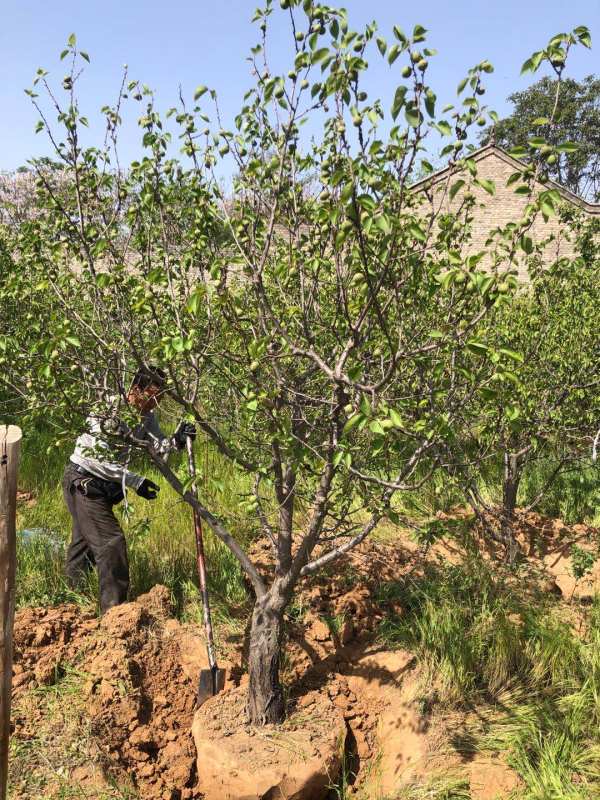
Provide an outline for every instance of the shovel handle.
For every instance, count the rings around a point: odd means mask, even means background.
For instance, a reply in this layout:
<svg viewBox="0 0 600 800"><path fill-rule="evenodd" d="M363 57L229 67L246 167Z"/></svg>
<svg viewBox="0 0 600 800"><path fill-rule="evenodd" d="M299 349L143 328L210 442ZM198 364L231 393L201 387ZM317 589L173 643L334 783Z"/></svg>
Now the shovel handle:
<svg viewBox="0 0 600 800"><path fill-rule="evenodd" d="M193 512L199 583L203 606L203 613L206 636L208 661L212 672L216 674L217 666L214 649L214 641L208 589L207 584L205 559L201 518L195 506ZM188 457L189 472L192 479L196 477L192 438L188 436L186 440L186 446ZM193 497L198 500L197 486L193 483L191 490Z"/></svg>

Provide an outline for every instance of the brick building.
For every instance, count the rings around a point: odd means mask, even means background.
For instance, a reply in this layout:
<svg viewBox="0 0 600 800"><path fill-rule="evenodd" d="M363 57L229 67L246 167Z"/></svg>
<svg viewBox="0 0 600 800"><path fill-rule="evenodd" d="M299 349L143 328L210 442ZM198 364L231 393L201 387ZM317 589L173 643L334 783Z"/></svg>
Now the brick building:
<svg viewBox="0 0 600 800"><path fill-rule="evenodd" d="M449 166L436 172L412 186L413 190L421 191L436 215L450 211L457 212L467 189L476 197L476 204L472 212L471 235L469 250L475 252L483 250L491 230L519 220L529 200L527 195L515 193L515 188L521 181L507 186L508 178L523 167L522 163L494 144L489 144L473 152L469 157L477 168L477 179L493 182L495 190L492 196L485 189L473 183L474 178L466 168L459 172L455 166ZM548 241L544 248L544 262L549 263L558 257L573 255L573 249L568 232L557 216L552 214L546 222L540 213L527 234L537 243ZM583 216L600 218L600 204L592 204L580 198L553 181L544 183L538 182L534 190L540 192L552 189L558 193L562 202L574 206ZM450 199L450 188L461 178L466 184Z"/></svg>

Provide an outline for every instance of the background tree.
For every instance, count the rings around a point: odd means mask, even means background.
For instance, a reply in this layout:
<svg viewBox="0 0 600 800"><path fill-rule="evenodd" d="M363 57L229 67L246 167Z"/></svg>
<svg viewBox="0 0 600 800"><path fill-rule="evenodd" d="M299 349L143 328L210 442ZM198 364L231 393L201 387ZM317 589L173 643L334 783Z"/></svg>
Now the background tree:
<svg viewBox="0 0 600 800"><path fill-rule="evenodd" d="M544 140L543 145L531 151L528 156L543 164L545 174L579 196L597 202L600 198L600 79L592 74L580 81L570 78L558 78L544 77L523 91L511 94L508 99L514 106L512 113L486 129L481 138L483 144L493 140L499 145L509 151L516 148L520 157L525 154L521 152L531 138ZM548 159L544 145L563 146ZM547 122L553 117L553 125Z"/></svg>
<svg viewBox="0 0 600 800"><path fill-rule="evenodd" d="M544 476L534 495L524 500L529 510L537 506L562 472L590 463L592 443L600 415L597 368L600 346L597 330L597 301L600 291L600 271L594 233L599 227L592 221L581 226L578 239L581 255L573 261L565 258L545 269L534 255L530 262L530 282L510 302L485 319L471 344L479 353L482 361L480 405L471 404L463 418L464 428L453 441L459 450L451 461L469 500L477 512L486 512L486 525L493 535L506 545L508 560L513 561L517 552L513 526L520 485L530 469L541 464ZM493 484L496 475L498 490L492 497L483 497L480 489L483 483Z"/></svg>

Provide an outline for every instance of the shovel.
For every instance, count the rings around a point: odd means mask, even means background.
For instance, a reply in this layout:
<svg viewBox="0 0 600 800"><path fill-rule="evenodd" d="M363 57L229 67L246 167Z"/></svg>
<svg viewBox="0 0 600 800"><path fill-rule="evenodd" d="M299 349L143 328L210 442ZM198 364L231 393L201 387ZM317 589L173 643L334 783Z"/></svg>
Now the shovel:
<svg viewBox="0 0 600 800"><path fill-rule="evenodd" d="M209 597L206 579L206 572L201 519L198 512L194 507L194 523L200 591L202 598L208 660L210 668L201 670L199 680L197 699L198 707L212 696L223 690L225 682L225 670L218 668L215 655ZM195 478L196 474L192 439L188 436L186 442L190 477ZM193 495L197 500L197 489L194 483L191 490Z"/></svg>

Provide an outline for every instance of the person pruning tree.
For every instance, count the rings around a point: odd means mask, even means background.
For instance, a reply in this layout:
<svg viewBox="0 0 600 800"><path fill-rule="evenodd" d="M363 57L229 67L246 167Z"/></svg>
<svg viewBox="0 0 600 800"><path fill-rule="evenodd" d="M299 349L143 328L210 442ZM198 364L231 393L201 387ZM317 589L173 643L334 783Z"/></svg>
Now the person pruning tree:
<svg viewBox="0 0 600 800"><path fill-rule="evenodd" d="M67 554L65 572L70 586L77 589L94 564L98 571L100 608L102 614L113 606L126 602L129 588L129 567L125 537L112 507L122 501L129 487L146 500L155 500L160 487L148 478L136 474L127 468L130 446L121 447L116 451L110 439L127 430L129 440L144 443L165 459L175 450L185 449L187 437L196 438L196 429L192 423L181 422L172 437L167 437L160 429L154 412L165 390L165 373L158 368L142 368L135 374L126 401L141 417L140 421L132 430L116 418L105 420L93 414L87 418L86 432L79 436L63 476L63 495L73 521L72 537Z"/></svg>

